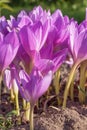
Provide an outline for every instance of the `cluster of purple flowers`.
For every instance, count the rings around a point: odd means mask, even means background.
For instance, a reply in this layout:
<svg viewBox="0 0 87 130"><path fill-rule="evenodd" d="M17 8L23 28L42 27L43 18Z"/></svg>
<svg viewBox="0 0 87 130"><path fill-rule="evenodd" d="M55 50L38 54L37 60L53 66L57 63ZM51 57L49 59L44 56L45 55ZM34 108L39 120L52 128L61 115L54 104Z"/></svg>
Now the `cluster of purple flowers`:
<svg viewBox="0 0 87 130"><path fill-rule="evenodd" d="M73 19L69 19L68 16L63 16L62 12L60 10L56 10L52 15L49 10L47 11L42 9L42 7L38 6L39 7L35 7L32 11L29 12L21 11L16 18L12 16L11 15L9 20L7 20L4 16L0 18L0 72L5 74L4 75L4 80L9 89L10 88L11 88L13 82L15 81L18 86L20 92L22 96L25 100L29 101L33 104L37 101L40 96L47 90L52 80L53 75L63 63L63 62L67 61L70 64L79 64L83 61L87 59L87 19L86 19L80 24L79 24Z"/></svg>

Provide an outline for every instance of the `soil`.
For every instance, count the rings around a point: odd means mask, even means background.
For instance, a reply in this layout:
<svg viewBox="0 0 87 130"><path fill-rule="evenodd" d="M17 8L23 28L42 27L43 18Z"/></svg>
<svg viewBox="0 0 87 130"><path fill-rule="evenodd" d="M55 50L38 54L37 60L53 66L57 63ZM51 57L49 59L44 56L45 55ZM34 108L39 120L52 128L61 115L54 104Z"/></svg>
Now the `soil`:
<svg viewBox="0 0 87 130"><path fill-rule="evenodd" d="M87 130L87 105L81 105L77 103L79 102L74 102L68 101L67 108L63 109L61 107L49 106L46 110L45 112L35 114L34 119L34 124L35 130ZM5 130L29 130L29 122L24 122L22 121L21 125L17 123L16 123L18 119L18 118L11 117L14 118L13 123L12 121L13 125L12 128L8 128ZM10 112L13 106L12 104L2 104L0 107L0 114L2 113L4 116L5 118L5 113L8 113L9 110ZM0 130L4 130L2 129L0 129Z"/></svg>
<svg viewBox="0 0 87 130"><path fill-rule="evenodd" d="M64 109L63 110L61 104L59 107L57 104L56 97L52 91L50 95L49 94L50 100L45 98L47 97L44 96L39 100L40 104L39 103L39 108L35 107L34 112L34 126L35 130L87 130L87 103L86 103L83 105L78 102L78 100L77 95L78 91L76 88L76 93L74 97L74 101L71 101L69 97L67 103L67 108ZM21 115L20 117L15 116L16 115L12 115L10 116L12 117L8 118L7 114L13 110L14 110L14 104L10 102L10 94L8 93L3 93L2 91L2 99L0 107L0 130L29 130L29 122L28 122L21 118L21 124L18 122L21 116L22 118L23 110L21 110ZM67 65L66 67L62 67L62 74L61 79L62 77L60 96L61 97L63 97L63 92L65 85L66 79L67 81L67 77L69 74L69 68L67 73ZM78 85L79 75L77 71L77 75L75 79L75 83L74 86ZM21 102L21 98L20 97L20 102ZM60 98L62 99L64 98ZM21 103L20 104L21 107ZM3 129L2 127L3 125ZM4 123L1 123L2 122Z"/></svg>

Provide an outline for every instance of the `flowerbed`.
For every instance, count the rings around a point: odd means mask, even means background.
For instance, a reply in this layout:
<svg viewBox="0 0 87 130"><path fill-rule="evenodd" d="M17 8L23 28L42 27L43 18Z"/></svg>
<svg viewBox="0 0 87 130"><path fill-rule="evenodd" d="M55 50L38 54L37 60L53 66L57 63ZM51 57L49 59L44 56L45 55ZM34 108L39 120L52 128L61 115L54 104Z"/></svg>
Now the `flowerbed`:
<svg viewBox="0 0 87 130"><path fill-rule="evenodd" d="M45 107L41 110L46 112L46 106L51 105L52 103L52 99L54 98L53 102L57 103L56 107L61 105L64 110L67 104L67 98L69 97L72 101L72 102L76 100L77 97L78 102L82 104L86 102L86 97L87 91L86 93L87 63L87 16L82 23L78 24L78 22L74 20L74 18L71 19L67 16L63 16L62 12L58 9L51 15L50 10L46 11L39 6L33 9L33 10L29 12L21 11L16 18L11 15L8 21L4 16L0 18L0 46L1 44L0 51L0 81L4 83L4 86L1 85L1 88L7 87L10 93L10 98L9 103L12 102L15 104L15 113L16 117L19 117L16 124L21 124L22 120L21 114L22 114L21 110L24 110L23 115L24 120L29 122L30 130L34 130L34 126L33 115L36 109L35 108L39 109ZM67 66L67 72L69 69L68 77L67 75L67 80L65 80L66 76L62 78L61 66L65 63ZM11 123L12 125L12 117L11 122L7 114L6 121L3 122L3 115L1 118L2 123L1 124L1 128L5 129L3 128L6 127L2 125L4 122L4 125ZM0 94L1 106L3 106L2 103L3 96ZM75 81L75 76L78 75L78 82ZM40 97L47 91L44 97ZM60 85L64 82L63 79L66 81L63 85ZM21 97L21 104L19 98L19 97ZM84 129L87 129L86 125ZM86 10L86 16L87 12Z"/></svg>

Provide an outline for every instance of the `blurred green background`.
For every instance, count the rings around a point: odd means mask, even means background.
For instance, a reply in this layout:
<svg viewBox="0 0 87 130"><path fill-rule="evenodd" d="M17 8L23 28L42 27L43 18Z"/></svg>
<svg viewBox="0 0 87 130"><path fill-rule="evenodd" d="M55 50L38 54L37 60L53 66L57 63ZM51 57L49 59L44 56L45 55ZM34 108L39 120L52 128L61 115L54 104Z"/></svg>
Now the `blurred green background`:
<svg viewBox="0 0 87 130"><path fill-rule="evenodd" d="M8 19L9 17L9 15L13 15L16 16L19 12L21 10L27 10L27 11L32 9L34 7L40 5L45 9L50 9L51 11L52 12L56 10L57 9L61 9L61 10L63 13L63 15L68 15L71 19L73 16L75 20L76 19L79 23L85 18L85 13L87 5L87 0L0 0L1 4L0 2L0 11L1 15L5 15Z"/></svg>

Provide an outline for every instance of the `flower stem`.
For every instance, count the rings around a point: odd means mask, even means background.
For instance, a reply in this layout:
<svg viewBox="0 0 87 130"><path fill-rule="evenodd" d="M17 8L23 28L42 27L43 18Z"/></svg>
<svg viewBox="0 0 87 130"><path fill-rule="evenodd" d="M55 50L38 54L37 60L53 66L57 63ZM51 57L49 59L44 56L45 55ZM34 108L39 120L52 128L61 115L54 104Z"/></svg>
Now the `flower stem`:
<svg viewBox="0 0 87 130"><path fill-rule="evenodd" d="M17 116L21 115L20 114L19 107L18 94L16 92L15 96L15 100L16 106Z"/></svg>
<svg viewBox="0 0 87 130"><path fill-rule="evenodd" d="M30 102L27 102L26 104L26 108L25 115L26 121L27 121L31 120L29 119L30 113Z"/></svg>
<svg viewBox="0 0 87 130"><path fill-rule="evenodd" d="M79 85L81 89L85 92L85 87L86 77L86 73L87 61L85 61L81 63L80 70L80 84ZM80 89L79 91L79 95L78 95L80 103L84 103L85 101L85 96L86 96Z"/></svg>
<svg viewBox="0 0 87 130"><path fill-rule="evenodd" d="M30 104L30 130L34 130L34 126L33 117L34 105L32 104Z"/></svg>
<svg viewBox="0 0 87 130"><path fill-rule="evenodd" d="M73 102L74 100L74 75L73 77L70 88L70 97Z"/></svg>
<svg viewBox="0 0 87 130"><path fill-rule="evenodd" d="M23 97L23 108L25 111L26 107L26 101Z"/></svg>
<svg viewBox="0 0 87 130"><path fill-rule="evenodd" d="M74 64L70 72L70 75L68 79L68 82L67 82L65 90L64 95L63 108L65 108L66 107L66 103L69 91L71 83L72 82L75 71L78 65L79 64Z"/></svg>
<svg viewBox="0 0 87 130"><path fill-rule="evenodd" d="M60 68L55 74L54 82L53 83L55 88L55 92L57 96L59 94L60 86L59 79L60 81ZM61 103L60 99L58 98L60 97L57 97L58 105L62 104Z"/></svg>
<svg viewBox="0 0 87 130"><path fill-rule="evenodd" d="M15 97L14 94L13 87L11 87L10 93L11 97L11 101L14 102Z"/></svg>
<svg viewBox="0 0 87 130"><path fill-rule="evenodd" d="M15 102L16 106L17 116L21 115L20 114L19 106L18 95L18 90L19 92L18 87L16 81L14 79L13 84L13 89L15 97Z"/></svg>

